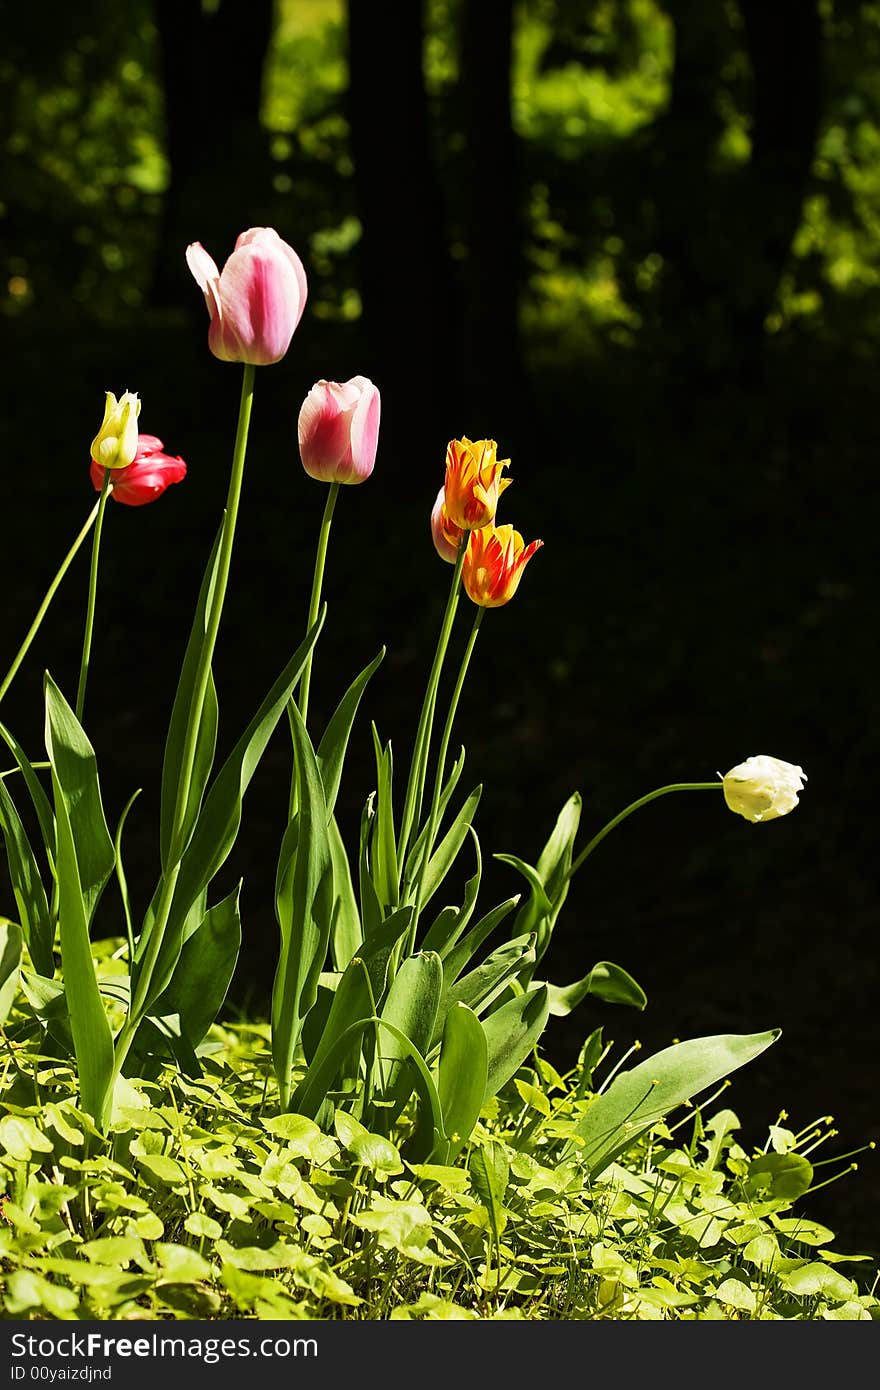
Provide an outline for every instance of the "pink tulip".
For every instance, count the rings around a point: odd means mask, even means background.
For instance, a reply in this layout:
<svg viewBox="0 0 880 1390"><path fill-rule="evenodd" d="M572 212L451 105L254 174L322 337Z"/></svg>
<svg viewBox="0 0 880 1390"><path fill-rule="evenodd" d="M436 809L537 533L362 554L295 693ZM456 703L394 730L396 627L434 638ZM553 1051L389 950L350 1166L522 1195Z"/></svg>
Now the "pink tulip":
<svg viewBox="0 0 880 1390"><path fill-rule="evenodd" d="M186 259L190 270L204 294L210 317L209 349L220 360L242 362L257 366L278 362L284 357L302 314L307 296L306 275L300 259L291 247L272 228L252 228L240 234L221 274L213 259L197 241L186 248Z"/></svg>
<svg viewBox="0 0 880 1390"><path fill-rule="evenodd" d="M462 539L466 532L449 519L445 503L445 488L440 487L431 515L430 522L432 538L437 552L443 560L454 564L457 560Z"/></svg>
<svg viewBox="0 0 880 1390"><path fill-rule="evenodd" d="M303 466L310 476L320 481L353 484L363 482L373 471L377 448L380 417L380 393L370 380L357 375L345 383L329 382L322 379L311 388L300 410L298 426L299 447Z"/></svg>
<svg viewBox="0 0 880 1390"><path fill-rule="evenodd" d="M186 475L186 463L180 458L164 454L162 441L154 435L139 434L135 458L129 466L113 470L110 479L111 495L115 501L132 506L144 505L157 499L172 484L181 481ZM100 492L103 482L104 468L93 459L91 463L90 474L95 489Z"/></svg>

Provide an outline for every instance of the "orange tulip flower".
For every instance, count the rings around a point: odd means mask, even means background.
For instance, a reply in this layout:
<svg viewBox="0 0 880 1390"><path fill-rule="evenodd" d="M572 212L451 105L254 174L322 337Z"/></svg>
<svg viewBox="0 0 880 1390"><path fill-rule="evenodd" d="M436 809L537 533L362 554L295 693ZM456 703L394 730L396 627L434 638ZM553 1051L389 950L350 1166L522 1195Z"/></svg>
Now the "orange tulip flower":
<svg viewBox="0 0 880 1390"><path fill-rule="evenodd" d="M536 540L526 546L521 534L508 524L497 527L490 526L472 532L464 558L462 580L469 598L480 607L497 607L506 604L515 594L526 564L543 544L543 540Z"/></svg>
<svg viewBox="0 0 880 1390"><path fill-rule="evenodd" d="M512 480L501 478L501 471L509 465L510 460L496 460L497 445L494 440L470 441L466 436L461 439L450 441L447 449L444 494L446 511L449 521L464 530L474 530L493 524L500 495Z"/></svg>

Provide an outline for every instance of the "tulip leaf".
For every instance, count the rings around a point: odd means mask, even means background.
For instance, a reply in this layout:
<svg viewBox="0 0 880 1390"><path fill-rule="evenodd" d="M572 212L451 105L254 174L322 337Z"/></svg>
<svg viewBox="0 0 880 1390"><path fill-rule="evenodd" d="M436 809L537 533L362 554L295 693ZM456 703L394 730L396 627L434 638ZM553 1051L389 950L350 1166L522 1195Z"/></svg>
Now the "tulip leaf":
<svg viewBox="0 0 880 1390"><path fill-rule="evenodd" d="M272 1052L283 1108L287 1108L294 1053L305 1017L316 1001L320 973L324 969L332 925L333 895L333 872L327 828L328 817L320 773L312 745L295 700L290 700L289 713L294 745L298 813L289 826L281 846L276 883L276 912L282 940L272 993Z"/></svg>
<svg viewBox="0 0 880 1390"><path fill-rule="evenodd" d="M331 950L335 968L341 972L362 944L363 934L358 906L353 887L348 857L335 816L331 814L327 828L327 832L332 866L334 902L334 913L331 937Z"/></svg>
<svg viewBox="0 0 880 1390"><path fill-rule="evenodd" d="M320 630L326 613L326 604L318 619L277 679L215 778L206 797L184 856L175 887L168 921L145 1007L155 1000L170 981L184 940L198 927L204 912L202 895L227 858L235 842L241 822L243 799L268 742L288 704L290 697ZM155 922L156 906L161 896L163 883L160 879L138 943L136 973ZM326 817L316 830L323 831Z"/></svg>
<svg viewBox="0 0 880 1390"><path fill-rule="evenodd" d="M384 645L378 654L350 685L329 721L316 752L318 764L321 774L328 813L333 814L350 734L359 704L367 684L384 658L385 650Z"/></svg>
<svg viewBox="0 0 880 1390"><path fill-rule="evenodd" d="M358 867L359 874L360 912L364 939L369 939L382 921L382 907L372 878L370 860L370 845L376 818L375 806L375 793L371 793L368 797L361 816L360 826Z"/></svg>
<svg viewBox="0 0 880 1390"><path fill-rule="evenodd" d="M0 826L6 847L10 881L17 906L23 934L35 967L40 973L50 976L54 973L54 929L47 899L36 860L26 832L14 803L6 788L4 781L0 778Z"/></svg>
<svg viewBox="0 0 880 1390"><path fill-rule="evenodd" d="M213 544L203 577L190 633L182 665L168 730L163 763L160 809L160 858L163 872L168 872L173 850L177 861L188 843L196 822L213 763L216 746L218 715L217 699L212 673L208 671L202 712L199 724L185 811L181 821L178 845L172 845L173 826L180 790L184 749L191 720L200 658L205 642L214 590L222 529L222 525Z"/></svg>
<svg viewBox="0 0 880 1390"><path fill-rule="evenodd" d="M496 1245L503 1228L503 1201L509 1181L510 1169L504 1146L494 1139L475 1147L468 1162L468 1170L473 1190L486 1208Z"/></svg>
<svg viewBox="0 0 880 1390"><path fill-rule="evenodd" d="M442 824L446 809L460 778L464 765L466 753L463 747L451 770L438 802L438 815L435 834ZM413 844L406 858L404 877L407 883L413 883L416 879L430 828L430 823L426 822Z"/></svg>
<svg viewBox="0 0 880 1390"><path fill-rule="evenodd" d="M518 995L480 1021L487 1040L488 1070L485 1100L496 1094L514 1075L538 1041L546 1025L549 1013L549 994L546 985L538 985L525 993Z"/></svg>
<svg viewBox="0 0 880 1390"><path fill-rule="evenodd" d="M432 854L427 867L421 892L421 907L429 901L445 878L452 866L471 828L472 820L482 793L482 786L477 786L467 798L440 844Z"/></svg>
<svg viewBox="0 0 880 1390"><path fill-rule="evenodd" d="M442 986L442 967L439 956L432 952L421 952L403 961L389 988L381 1013L382 1021L392 1024L407 1038L423 1057L427 1055L434 1028ZM385 1124L396 1118L411 1093L414 1084L412 1074L405 1061L407 1054L401 1047L396 1034L390 1033L377 1039L379 1055L373 1063L373 1086L385 1106Z"/></svg>
<svg viewBox="0 0 880 1390"><path fill-rule="evenodd" d="M54 877L55 835L54 816L50 802L30 761L17 741L10 731L0 724L0 735L10 749L21 772L36 812L50 869Z"/></svg>
<svg viewBox="0 0 880 1390"><path fill-rule="evenodd" d="M18 989L23 939L23 934L19 925L6 919L0 919L0 1024L5 1023L13 1006Z"/></svg>
<svg viewBox="0 0 880 1390"><path fill-rule="evenodd" d="M445 1023L445 1017L450 1007L459 1002L466 1005L477 1014L483 1012L504 990L510 980L516 977L534 961L534 935L530 934L505 943L487 956L473 971L455 981L447 981L444 968L444 987L433 1042L438 1042Z"/></svg>
<svg viewBox="0 0 880 1390"><path fill-rule="evenodd" d="M541 960L549 945L553 929L569 890L568 874L572 863L573 847L581 816L582 800L579 793L574 793L562 808L549 838L534 868L513 856L499 854L494 857L510 864L526 877L532 890L529 898L519 910L512 929L515 936L534 931L536 935L536 964Z"/></svg>
<svg viewBox="0 0 880 1390"><path fill-rule="evenodd" d="M437 1068L437 1088L443 1115L444 1128L449 1140L449 1148L443 1162L452 1163L468 1141L485 1100L488 1076L488 1046L486 1034L474 1012L464 1003L454 1002L446 1013Z"/></svg>
<svg viewBox="0 0 880 1390"><path fill-rule="evenodd" d="M238 957L241 943L241 927L239 901L241 886L240 881L233 892L205 913L199 928L186 940L170 983L153 1007L158 1016L179 1015L182 1034L192 1049L197 1048L215 1019L225 999Z"/></svg>
<svg viewBox="0 0 880 1390"><path fill-rule="evenodd" d="M468 829L474 844L476 863L476 870L473 876L466 881L463 902L460 910L453 907L443 910L427 932L422 945L424 949L437 950L441 956L445 956L458 940L471 918L477 899L482 877L482 863L479 839L472 825Z"/></svg>
<svg viewBox="0 0 880 1390"><path fill-rule="evenodd" d="M625 970L611 962L600 961L581 979L567 986L548 985L550 996L550 1013L555 1016L566 1016L590 993L606 1002L630 1005L640 1010L644 1009L647 1003L647 996L640 986Z"/></svg>
<svg viewBox="0 0 880 1390"><path fill-rule="evenodd" d="M60 759L61 763L69 777L72 770L82 774L82 779L73 790L63 784L53 764L52 775L57 833L57 860L61 963L83 1108L103 1127L114 1060L113 1038L99 990L90 944L87 899L81 879L70 810L74 795L90 785L87 759ZM50 750L58 741L49 738Z"/></svg>
<svg viewBox="0 0 880 1390"><path fill-rule="evenodd" d="M481 918L466 936L456 942L456 936L452 936L448 943L437 948L444 962L444 976L450 983L456 979L487 938L520 901L520 895L517 894L499 905Z"/></svg>
<svg viewBox="0 0 880 1390"><path fill-rule="evenodd" d="M393 778L393 757L390 743L383 749L374 723L372 727L377 771L376 812L373 822L370 846L370 875L384 916L389 909L397 907L399 899L397 855L395 837L392 796Z"/></svg>
<svg viewBox="0 0 880 1390"><path fill-rule="evenodd" d="M339 1070L355 1041L358 1026L363 1028L375 1011L368 971L362 959L356 955L350 962L337 986L326 1022L308 1069L284 1108L311 1118L316 1115ZM273 1050L275 1029L273 1020ZM347 1049L341 1046L346 1041Z"/></svg>
<svg viewBox="0 0 880 1390"><path fill-rule="evenodd" d="M780 1036L780 1029L748 1035L716 1035L688 1040L668 1047L626 1072L618 1074L607 1089L594 1100L572 1131L579 1143L567 1146L567 1153L580 1152L591 1176L595 1177L655 1122L759 1055Z"/></svg>
<svg viewBox="0 0 880 1390"><path fill-rule="evenodd" d="M46 720L46 746L53 773L61 790L72 839L87 928L91 925L97 903L115 865L115 850L108 829L102 805L94 750L73 711L47 671L45 678ZM55 801L56 823L58 815L58 794L56 790ZM62 871L58 865L59 888Z"/></svg>

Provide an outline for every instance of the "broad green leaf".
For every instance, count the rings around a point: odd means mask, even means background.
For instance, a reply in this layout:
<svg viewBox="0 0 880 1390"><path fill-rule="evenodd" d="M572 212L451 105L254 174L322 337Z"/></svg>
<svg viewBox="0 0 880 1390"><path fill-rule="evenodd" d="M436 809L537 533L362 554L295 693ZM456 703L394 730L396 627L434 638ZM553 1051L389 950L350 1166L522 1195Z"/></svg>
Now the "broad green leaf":
<svg viewBox="0 0 880 1390"><path fill-rule="evenodd" d="M398 1150L387 1138L370 1132L353 1116L337 1109L334 1119L336 1133L341 1143L354 1157L357 1163L369 1170L379 1182L404 1171Z"/></svg>
<svg viewBox="0 0 880 1390"><path fill-rule="evenodd" d="M482 863L479 839L474 828L470 825L469 832L474 844L476 863L476 872L466 881L463 902L460 909L453 907L443 909L426 934L422 944L423 949L435 950L443 957L452 949L463 933L473 913L479 892L482 876Z"/></svg>
<svg viewBox="0 0 880 1390"><path fill-rule="evenodd" d="M488 1070L485 1100L496 1094L506 1082L512 1078L537 1043L546 1025L549 1013L549 996L546 986L541 985L513 998L480 1022L487 1039Z"/></svg>
<svg viewBox="0 0 880 1390"><path fill-rule="evenodd" d="M747 1035L715 1035L674 1044L627 1071L616 1076L606 1091L598 1096L574 1128L572 1133L583 1142L577 1146L591 1175L595 1177L653 1123L759 1055L779 1037L781 1029ZM575 1144L569 1144L565 1153L575 1152Z"/></svg>
<svg viewBox="0 0 880 1390"><path fill-rule="evenodd" d="M217 1015L225 999L238 957L241 943L241 928L239 902L241 886L240 881L234 891L207 912L198 930L186 941L169 985L153 1006L158 1015L178 1014L182 1032L192 1049L198 1047Z"/></svg>
<svg viewBox="0 0 880 1390"><path fill-rule="evenodd" d="M421 893L421 906L424 907L438 889L451 868L470 830L473 818L482 793L482 786L477 786L467 798L445 836L431 856L426 871Z"/></svg>
<svg viewBox="0 0 880 1390"><path fill-rule="evenodd" d="M294 1090L285 1108L309 1118L316 1116L327 1093L332 1087L339 1068L347 1058L347 1053L341 1049L341 1040L348 1039L350 1048L373 1013L373 999L367 969L360 957L355 956L350 962L336 989L324 1029L305 1074Z"/></svg>
<svg viewBox="0 0 880 1390"><path fill-rule="evenodd" d="M647 996L635 980L622 968L608 961L600 961L580 980L562 987L549 984L550 998L550 1014L556 1016L567 1016L589 993L610 1003L627 1004L642 1010L646 1006Z"/></svg>
<svg viewBox="0 0 880 1390"><path fill-rule="evenodd" d="M213 596L222 530L222 524L213 544L201 584L191 629L181 668L166 739L161 784L160 819L160 858L163 872L168 872L173 848L176 852L174 860L179 860L194 828L212 767L216 746L218 715L216 691L211 670L207 672L203 709L197 733L186 809L181 822L178 845L172 846L173 825L180 789L184 751L191 719L200 656L204 646Z"/></svg>
<svg viewBox="0 0 880 1390"><path fill-rule="evenodd" d="M0 1024L5 1023L13 1006L18 990L20 965L23 939L21 928L17 924L5 919L0 919Z"/></svg>
<svg viewBox="0 0 880 1390"><path fill-rule="evenodd" d="M6 848L10 881L17 906L22 930L33 962L38 971L50 976L54 970L53 942L54 930L48 902L38 866L26 832L13 801L6 788L4 781L0 778L0 824Z"/></svg>
<svg viewBox="0 0 880 1390"><path fill-rule="evenodd" d="M90 946L88 917L65 790L53 766L52 774L57 832L57 860L61 962L83 1107L102 1128L105 1122L108 1091L114 1060L113 1038L99 990ZM65 770L70 774L70 764L64 761Z"/></svg>
<svg viewBox="0 0 880 1390"><path fill-rule="evenodd" d="M472 971L451 983L447 983L444 969L444 987L433 1042L439 1041L448 1010L454 1003L463 1003L478 1014L484 1011L504 990L510 980L517 977L532 964L534 957L534 935L528 935L505 943L494 951Z"/></svg>
<svg viewBox="0 0 880 1390"><path fill-rule="evenodd" d="M813 1167L803 1155L792 1152L763 1154L750 1161L745 1182L745 1191L751 1196L763 1201L792 1202L807 1192L813 1180Z"/></svg>
<svg viewBox="0 0 880 1390"><path fill-rule="evenodd" d="M423 952L404 959L390 986L381 1013L383 1021L393 1024L423 1056L427 1055L435 1023L442 985L442 967L439 956L432 952ZM389 1033L377 1038L377 1055L373 1069L373 1087L379 1098L387 1104L386 1123L395 1118L411 1093L413 1084L412 1075L405 1062L407 1053L402 1050L395 1034Z"/></svg>
<svg viewBox="0 0 880 1390"><path fill-rule="evenodd" d="M488 1046L485 1032L473 1011L463 1003L454 1003L447 1011L437 1067L437 1089L443 1115L444 1128L449 1140L449 1148L444 1158L446 1163L452 1163L468 1141L478 1118L486 1095L488 1074Z"/></svg>
<svg viewBox="0 0 880 1390"><path fill-rule="evenodd" d="M268 742L288 704L290 697L320 630L326 613L326 604L317 621L281 673L214 780L206 797L183 859L175 887L168 921L145 1007L149 1007L170 981L184 940L198 925L204 910L201 906L191 919L193 908L227 858L235 842L241 822L243 799ZM138 968L154 926L156 907L162 892L161 879L147 914L138 946Z"/></svg>
<svg viewBox="0 0 880 1390"><path fill-rule="evenodd" d="M788 1291L802 1297L810 1297L823 1296L833 1301L843 1302L855 1294L856 1288L853 1282L821 1262L809 1262L780 1275L780 1282Z"/></svg>
<svg viewBox="0 0 880 1390"><path fill-rule="evenodd" d="M350 685L326 727L316 752L317 761L321 774L328 813L332 815L335 806L349 738L358 707L367 684L384 658L385 650L384 645L377 656Z"/></svg>
<svg viewBox="0 0 880 1390"><path fill-rule="evenodd" d="M0 722L0 735L10 749L21 772L37 814L50 869L54 876L55 834L54 817L50 801L43 788L36 771L12 733Z"/></svg>
<svg viewBox="0 0 880 1390"><path fill-rule="evenodd" d="M509 1165L503 1145L497 1141L491 1140L474 1148L467 1164L473 1190L487 1210L493 1235L497 1244L504 1224L503 1203L509 1180Z"/></svg>
<svg viewBox="0 0 880 1390"><path fill-rule="evenodd" d="M353 887L348 857L335 816L331 814L327 829L333 876L334 912L331 939L331 953L336 970L342 971L363 943L363 934L358 906Z"/></svg>
<svg viewBox="0 0 880 1390"><path fill-rule="evenodd" d="M281 946L272 994L272 1052L283 1108L289 1109L290 1073L304 1018L315 1003L320 973L325 967L332 922L332 863L327 829L328 817L320 774L312 745L295 701L290 701L289 712L295 757L298 812L283 839L276 883L276 910L281 936ZM307 1114L300 1105L293 1108Z"/></svg>
<svg viewBox="0 0 880 1390"><path fill-rule="evenodd" d="M59 789L64 800L76 863L87 929L91 924L97 903L115 865L115 852L104 815L99 786L95 753L73 711L48 673L45 677L46 719L46 748L52 768L57 823ZM60 863L57 867L60 888L61 871Z"/></svg>

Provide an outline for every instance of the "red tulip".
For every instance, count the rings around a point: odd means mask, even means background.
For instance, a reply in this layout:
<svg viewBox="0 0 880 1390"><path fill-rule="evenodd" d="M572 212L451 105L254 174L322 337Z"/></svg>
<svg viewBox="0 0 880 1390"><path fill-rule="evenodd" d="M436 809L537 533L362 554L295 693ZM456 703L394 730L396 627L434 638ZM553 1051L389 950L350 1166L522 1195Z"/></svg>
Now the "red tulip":
<svg viewBox="0 0 880 1390"><path fill-rule="evenodd" d="M377 449L380 418L380 392L370 380L362 376L356 376L345 383L331 382L322 379L311 388L301 407L298 424L298 435L301 458L306 472L318 481L354 484L364 481L373 471Z"/></svg>
<svg viewBox="0 0 880 1390"><path fill-rule="evenodd" d="M179 457L173 457L163 453L163 442L155 436L147 434L139 434L135 458L129 466L112 470L109 486L112 497L115 501L132 506L140 506L156 500L171 484L181 481L186 475L186 463ZM95 490L100 491L103 483L104 469L94 458L91 462L90 474Z"/></svg>
<svg viewBox="0 0 880 1390"><path fill-rule="evenodd" d="M252 228L240 234L221 274L213 259L197 241L186 248L186 259L190 270L204 294L210 318L209 349L220 360L248 363L255 366L275 363L284 358L308 297L305 271L297 254L272 228Z"/></svg>

